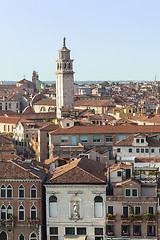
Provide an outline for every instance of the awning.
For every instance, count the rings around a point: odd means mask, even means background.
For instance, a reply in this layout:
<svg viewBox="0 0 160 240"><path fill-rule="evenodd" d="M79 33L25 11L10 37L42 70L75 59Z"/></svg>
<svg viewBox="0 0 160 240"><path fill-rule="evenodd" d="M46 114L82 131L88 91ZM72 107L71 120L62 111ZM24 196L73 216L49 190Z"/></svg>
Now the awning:
<svg viewBox="0 0 160 240"><path fill-rule="evenodd" d="M64 240L86 240L87 239L87 235L77 236L73 235L75 236L64 236Z"/></svg>

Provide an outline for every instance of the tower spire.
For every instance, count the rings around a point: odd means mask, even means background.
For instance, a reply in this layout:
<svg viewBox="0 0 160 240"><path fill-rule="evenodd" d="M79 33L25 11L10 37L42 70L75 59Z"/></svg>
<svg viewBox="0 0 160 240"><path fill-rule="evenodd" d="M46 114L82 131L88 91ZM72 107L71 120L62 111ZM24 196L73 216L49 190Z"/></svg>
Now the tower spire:
<svg viewBox="0 0 160 240"><path fill-rule="evenodd" d="M63 41L63 47L65 48L66 47L65 43L66 39L64 36Z"/></svg>

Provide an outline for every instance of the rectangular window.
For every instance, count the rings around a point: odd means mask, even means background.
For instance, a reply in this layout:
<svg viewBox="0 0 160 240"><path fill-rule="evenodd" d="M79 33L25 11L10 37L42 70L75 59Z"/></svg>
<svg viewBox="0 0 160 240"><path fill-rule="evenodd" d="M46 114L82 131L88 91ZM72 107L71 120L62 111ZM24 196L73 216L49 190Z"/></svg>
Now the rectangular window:
<svg viewBox="0 0 160 240"><path fill-rule="evenodd" d="M131 195L131 190L129 189L125 189L125 195L126 197L130 197Z"/></svg>
<svg viewBox="0 0 160 240"><path fill-rule="evenodd" d="M154 153L155 151L155 149L151 149L151 153Z"/></svg>
<svg viewBox="0 0 160 240"><path fill-rule="evenodd" d="M117 152L121 152L121 148L117 148Z"/></svg>
<svg viewBox="0 0 160 240"><path fill-rule="evenodd" d="M148 211L150 214L154 214L154 207L150 207L149 206Z"/></svg>
<svg viewBox="0 0 160 240"><path fill-rule="evenodd" d="M149 149L145 149L145 153L148 153L149 151Z"/></svg>
<svg viewBox="0 0 160 240"><path fill-rule="evenodd" d="M160 150L159 148L159 152L160 154Z"/></svg>
<svg viewBox="0 0 160 240"><path fill-rule="evenodd" d="M101 137L102 136L96 135L94 136L93 137L93 142L100 142L101 141Z"/></svg>
<svg viewBox="0 0 160 240"><path fill-rule="evenodd" d="M136 143L139 143L139 139L136 139Z"/></svg>
<svg viewBox="0 0 160 240"><path fill-rule="evenodd" d="M156 226L154 225L148 225L147 228L147 236L155 236L156 234Z"/></svg>
<svg viewBox="0 0 160 240"><path fill-rule="evenodd" d="M113 141L113 137L111 137L107 136L106 138L106 142L112 142Z"/></svg>
<svg viewBox="0 0 160 240"><path fill-rule="evenodd" d="M2 103L0 103L0 110L2 110Z"/></svg>
<svg viewBox="0 0 160 240"><path fill-rule="evenodd" d="M58 234L58 227L51 227L49 228L50 230L50 234Z"/></svg>
<svg viewBox="0 0 160 240"><path fill-rule="evenodd" d="M114 236L114 225L106 225L106 234L109 236L107 237L111 236Z"/></svg>
<svg viewBox="0 0 160 240"><path fill-rule="evenodd" d="M141 225L133 225L133 235L136 236L141 236Z"/></svg>
<svg viewBox="0 0 160 240"><path fill-rule="evenodd" d="M132 148L129 148L129 153L132 153Z"/></svg>
<svg viewBox="0 0 160 240"><path fill-rule="evenodd" d="M68 235L75 235L75 228L73 227L66 227L65 230L65 234Z"/></svg>
<svg viewBox="0 0 160 240"><path fill-rule="evenodd" d="M103 228L95 228L95 235L99 235L103 236Z"/></svg>
<svg viewBox="0 0 160 240"><path fill-rule="evenodd" d="M80 136L80 141L83 142L88 142L88 136Z"/></svg>
<svg viewBox="0 0 160 240"><path fill-rule="evenodd" d="M135 207L135 214L141 214L140 211L141 213L139 205L138 207Z"/></svg>
<svg viewBox="0 0 160 240"><path fill-rule="evenodd" d="M96 156L96 161L100 161L100 156Z"/></svg>
<svg viewBox="0 0 160 240"><path fill-rule="evenodd" d="M50 240L58 240L58 236L50 236Z"/></svg>
<svg viewBox="0 0 160 240"><path fill-rule="evenodd" d="M129 207L125 206L123 208L123 215L126 217L128 217L128 208Z"/></svg>
<svg viewBox="0 0 160 240"><path fill-rule="evenodd" d="M77 227L77 235L86 235L86 228L83 228Z"/></svg>
<svg viewBox="0 0 160 240"><path fill-rule="evenodd" d="M126 236L130 236L130 225L122 225L122 234L121 232L122 236L128 237Z"/></svg>
<svg viewBox="0 0 160 240"><path fill-rule="evenodd" d="M61 142L63 142L64 143L69 141L69 136L61 136Z"/></svg>
<svg viewBox="0 0 160 240"><path fill-rule="evenodd" d="M137 149L136 147L136 153L139 153L140 152L138 147Z"/></svg>
<svg viewBox="0 0 160 240"><path fill-rule="evenodd" d="M144 139L141 139L141 143L144 143Z"/></svg>
<svg viewBox="0 0 160 240"><path fill-rule="evenodd" d="M138 196L137 189L132 189L132 197L137 197Z"/></svg>
<svg viewBox="0 0 160 240"><path fill-rule="evenodd" d="M108 206L108 213L113 215L113 206Z"/></svg>
<svg viewBox="0 0 160 240"><path fill-rule="evenodd" d="M122 172L121 171L117 171L117 177L121 177L122 176Z"/></svg>
<svg viewBox="0 0 160 240"><path fill-rule="evenodd" d="M142 147L141 152L142 153L144 153L144 149Z"/></svg>

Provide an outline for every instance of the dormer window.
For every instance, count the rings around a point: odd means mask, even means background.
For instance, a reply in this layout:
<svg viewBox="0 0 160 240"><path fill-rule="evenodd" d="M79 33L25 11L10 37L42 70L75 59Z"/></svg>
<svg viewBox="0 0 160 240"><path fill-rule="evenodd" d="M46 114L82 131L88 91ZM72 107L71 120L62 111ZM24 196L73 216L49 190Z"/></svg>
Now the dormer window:
<svg viewBox="0 0 160 240"><path fill-rule="evenodd" d="M141 139L141 143L144 143L144 139Z"/></svg>
<svg viewBox="0 0 160 240"><path fill-rule="evenodd" d="M136 143L139 143L139 139L136 139Z"/></svg>

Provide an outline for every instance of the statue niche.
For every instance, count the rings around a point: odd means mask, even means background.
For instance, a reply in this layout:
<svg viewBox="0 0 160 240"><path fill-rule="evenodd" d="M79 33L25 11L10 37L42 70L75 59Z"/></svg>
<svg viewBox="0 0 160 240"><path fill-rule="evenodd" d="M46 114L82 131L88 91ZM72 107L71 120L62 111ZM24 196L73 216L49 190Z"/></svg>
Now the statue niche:
<svg viewBox="0 0 160 240"><path fill-rule="evenodd" d="M78 196L74 196L73 198L72 196L71 203L71 219L76 220L80 219L80 198Z"/></svg>

